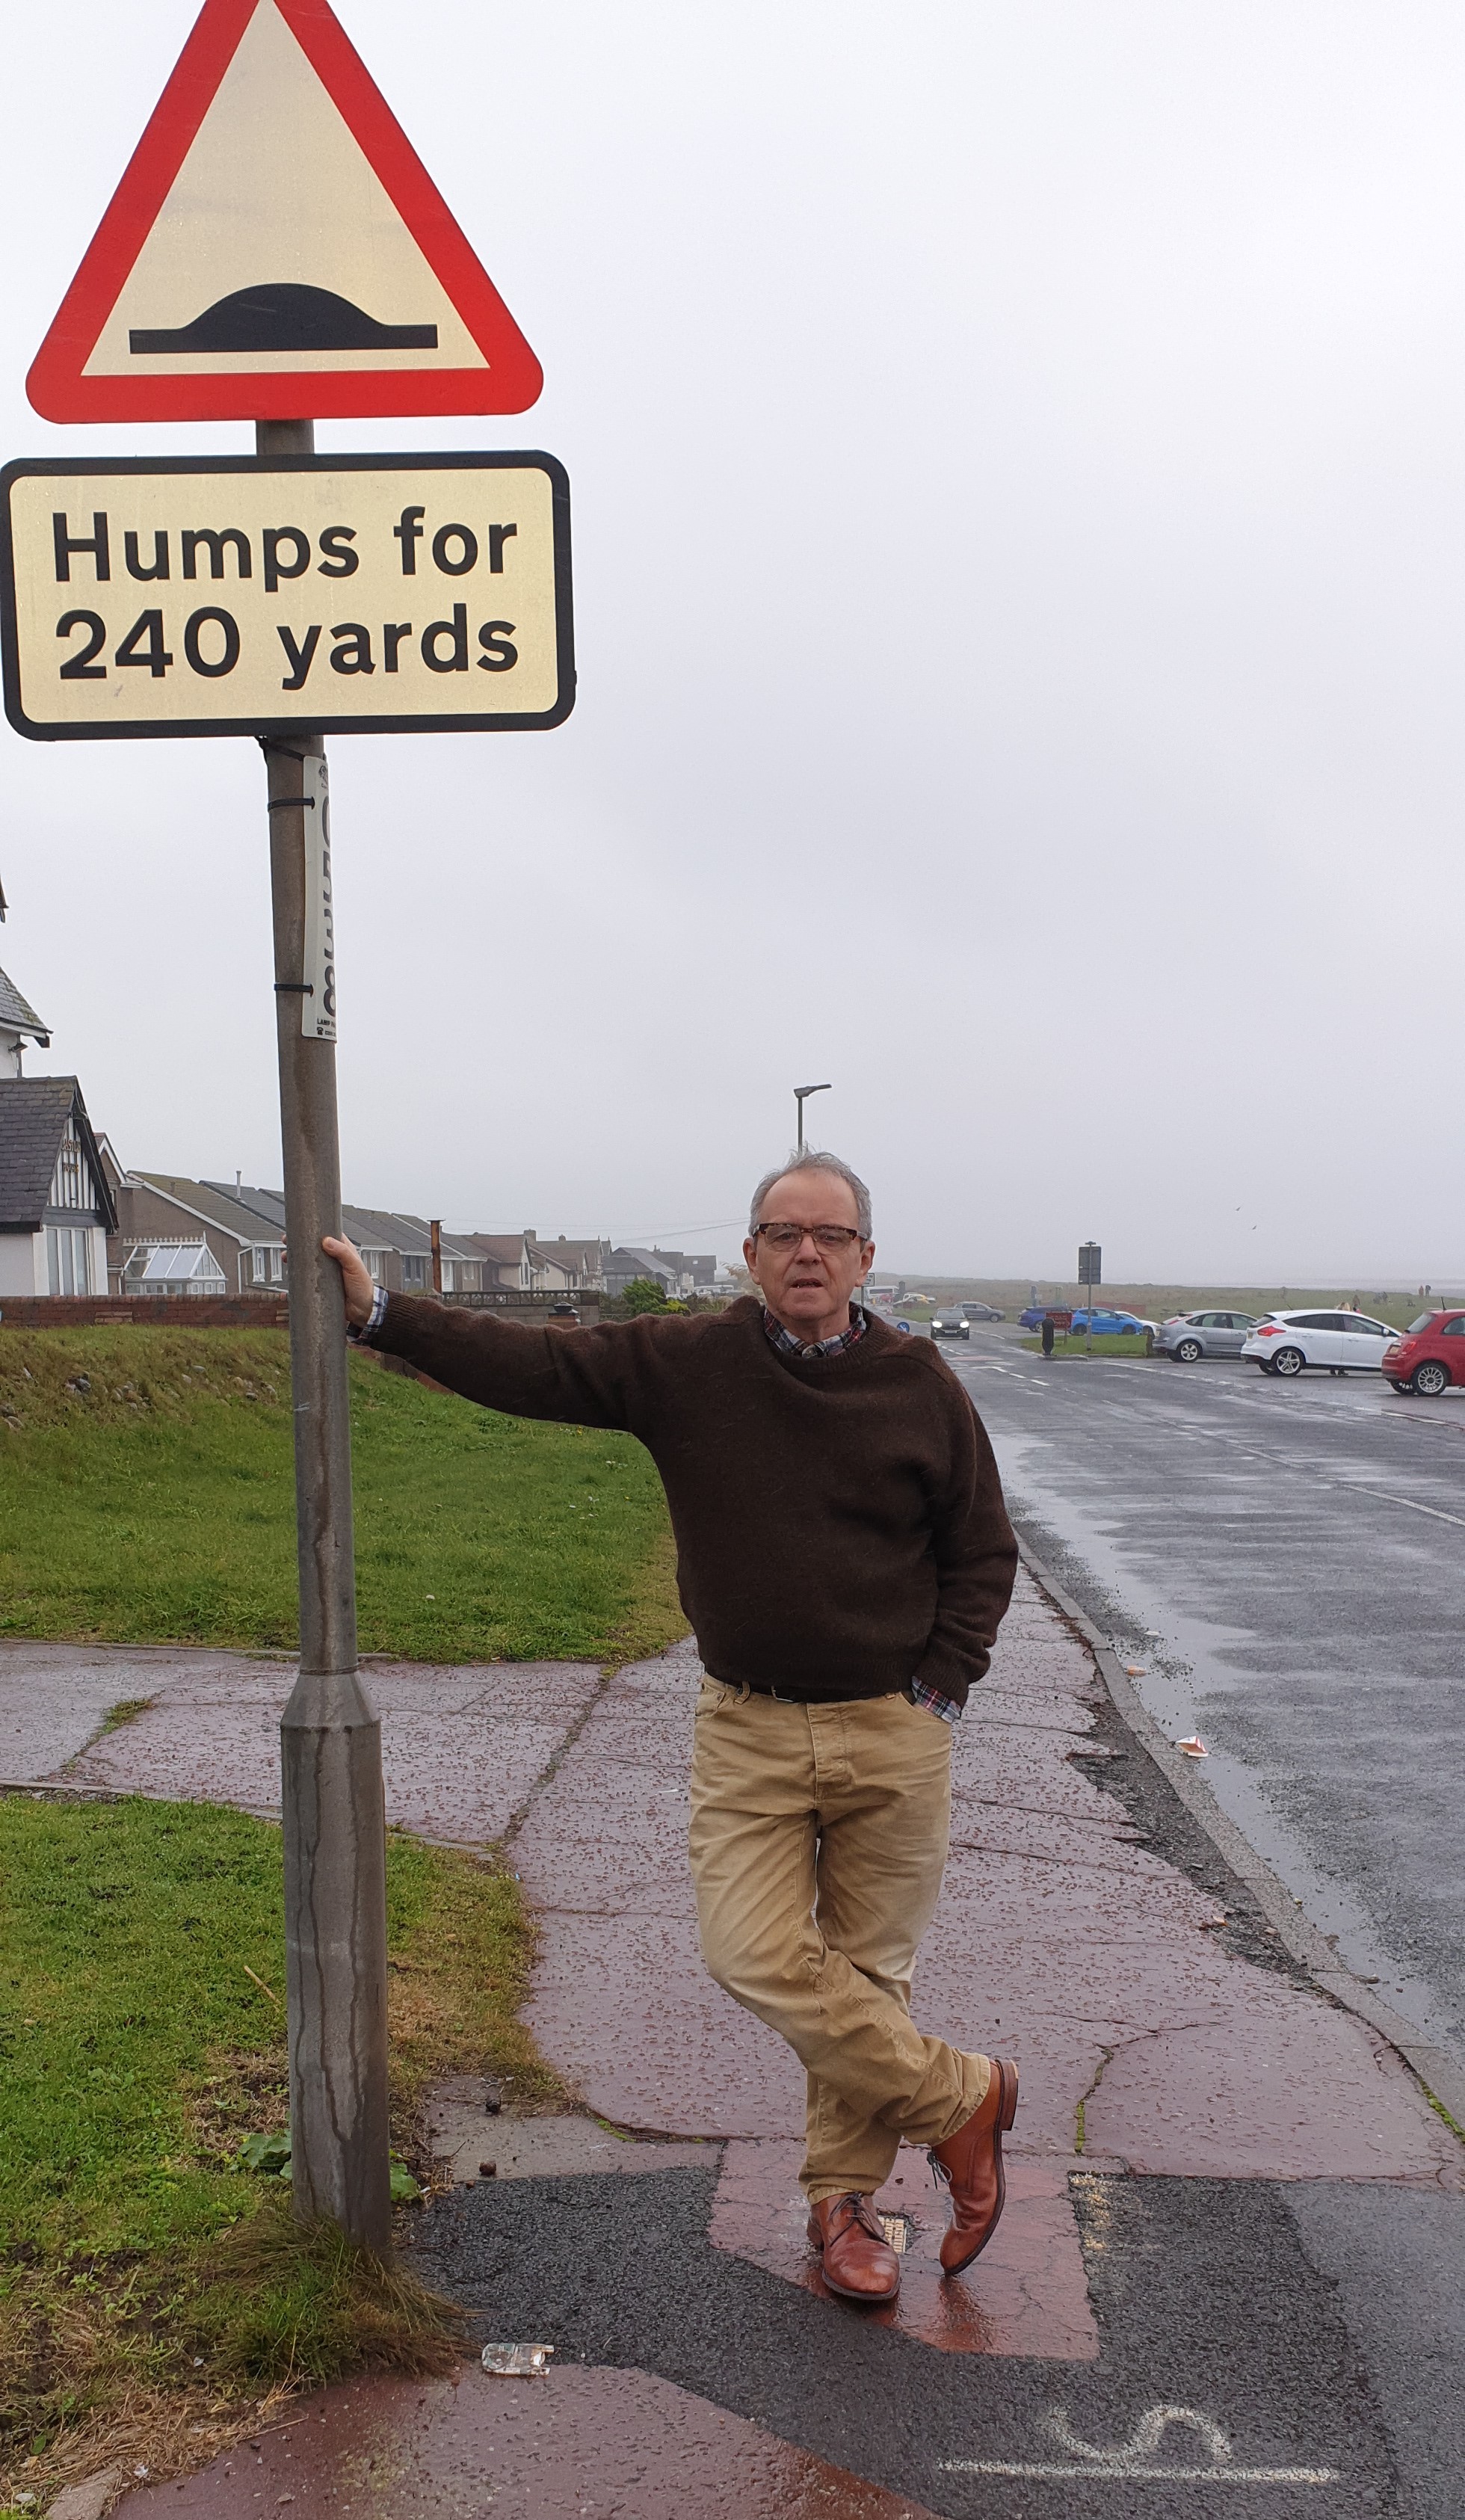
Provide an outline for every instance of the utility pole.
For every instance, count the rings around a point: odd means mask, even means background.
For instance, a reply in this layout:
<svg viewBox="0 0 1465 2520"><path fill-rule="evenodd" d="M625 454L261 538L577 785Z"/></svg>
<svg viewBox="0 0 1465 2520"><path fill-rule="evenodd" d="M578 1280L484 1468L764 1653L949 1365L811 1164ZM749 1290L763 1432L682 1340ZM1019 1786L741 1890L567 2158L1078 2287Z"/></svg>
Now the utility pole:
<svg viewBox="0 0 1465 2520"><path fill-rule="evenodd" d="M325 757L323 737L283 724L261 740L267 763L279 1063L289 1272L300 1610L300 1668L281 1727L292 2199L299 2219L329 2218L353 2240L382 2253L390 2237L386 2050L385 1837L379 1720L358 1675L345 1322L340 1273L320 1248L323 1235L341 1233L334 1041L305 1036L301 995L307 988L307 824L325 807L307 802L306 762ZM256 455L262 460L314 453L312 421L256 423Z"/></svg>
<svg viewBox="0 0 1465 2520"><path fill-rule="evenodd" d="M800 1154L804 1151L804 1103L808 1098L820 1092L831 1090L828 1083L802 1086L794 1089L797 1117L797 1149Z"/></svg>

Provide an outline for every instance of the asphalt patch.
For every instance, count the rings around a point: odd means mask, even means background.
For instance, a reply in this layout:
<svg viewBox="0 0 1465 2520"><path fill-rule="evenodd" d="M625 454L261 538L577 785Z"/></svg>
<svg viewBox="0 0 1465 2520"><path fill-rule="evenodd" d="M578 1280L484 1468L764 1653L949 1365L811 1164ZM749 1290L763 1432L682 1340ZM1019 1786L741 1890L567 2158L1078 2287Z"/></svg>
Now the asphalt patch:
<svg viewBox="0 0 1465 2520"><path fill-rule="evenodd" d="M421 2272L470 2306L480 2337L554 2343L560 2360L650 2371L799 2447L954 2520L1088 2520L1088 2514L1212 2520L1259 2505L1274 2520L1367 2520L1394 2499L1389 2438L1328 2277L1310 2261L1282 2190L1269 2183L1076 2176L1073 2185L1102 2352L1095 2365L941 2353L807 2294L708 2244L714 2168L484 2184L432 2207L414 2253Z"/></svg>

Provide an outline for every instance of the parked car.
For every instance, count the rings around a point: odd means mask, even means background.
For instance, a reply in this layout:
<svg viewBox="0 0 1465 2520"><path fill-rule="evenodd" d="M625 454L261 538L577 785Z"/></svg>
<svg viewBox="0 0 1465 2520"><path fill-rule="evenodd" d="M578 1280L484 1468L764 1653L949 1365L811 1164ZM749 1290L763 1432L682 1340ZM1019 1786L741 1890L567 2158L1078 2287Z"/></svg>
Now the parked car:
<svg viewBox="0 0 1465 2520"><path fill-rule="evenodd" d="M1034 1303L1023 1309L1018 1317L1019 1326L1030 1330L1040 1328L1048 1312L1060 1308L1047 1304Z"/></svg>
<svg viewBox="0 0 1465 2520"><path fill-rule="evenodd" d="M998 1322L1005 1320L1005 1312L984 1303L968 1302L962 1308L968 1322Z"/></svg>
<svg viewBox="0 0 1465 2520"><path fill-rule="evenodd" d="M1308 1367L1325 1369L1338 1376L1350 1371L1382 1371L1386 1353L1398 1338L1394 1327L1355 1312L1330 1311L1275 1312L1258 1321L1242 1345L1242 1355L1256 1362L1263 1372L1290 1379Z"/></svg>
<svg viewBox="0 0 1465 2520"><path fill-rule="evenodd" d="M1422 1396L1440 1396L1452 1385L1465 1384L1465 1311L1443 1311L1423 1313L1385 1352L1382 1369L1397 1391L1410 1390Z"/></svg>
<svg viewBox="0 0 1465 2520"><path fill-rule="evenodd" d="M962 1312L954 1307L936 1312L931 1323L932 1336L969 1338L969 1326Z"/></svg>
<svg viewBox="0 0 1465 2520"><path fill-rule="evenodd" d="M1091 1316L1092 1332L1095 1336L1114 1335L1142 1335L1147 1330L1153 1330L1156 1326L1139 1317L1114 1310L1095 1307ZM1071 1331L1077 1333L1087 1331L1090 1318L1088 1308L1079 1308L1072 1313Z"/></svg>
<svg viewBox="0 0 1465 2520"><path fill-rule="evenodd" d="M1156 1349L1180 1362L1193 1363L1207 1356L1241 1356L1245 1338L1255 1326L1256 1318L1239 1312L1206 1310L1170 1318L1156 1333Z"/></svg>

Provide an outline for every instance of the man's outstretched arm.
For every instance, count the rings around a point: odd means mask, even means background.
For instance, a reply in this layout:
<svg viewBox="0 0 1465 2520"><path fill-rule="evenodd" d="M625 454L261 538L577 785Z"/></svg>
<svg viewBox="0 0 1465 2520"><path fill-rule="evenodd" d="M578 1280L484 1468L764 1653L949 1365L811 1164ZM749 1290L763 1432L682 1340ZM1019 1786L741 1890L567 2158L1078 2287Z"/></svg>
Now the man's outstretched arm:
<svg viewBox="0 0 1465 2520"><path fill-rule="evenodd" d="M373 1347L398 1356L462 1396L506 1414L640 1432L651 1407L655 1341L649 1322L604 1325L587 1330L555 1330L498 1320L493 1312L447 1306L434 1300L392 1293L387 1299L384 1317L372 1333ZM327 1237L322 1246L341 1271L348 1327L360 1332L372 1319L377 1290L358 1252L345 1238Z"/></svg>

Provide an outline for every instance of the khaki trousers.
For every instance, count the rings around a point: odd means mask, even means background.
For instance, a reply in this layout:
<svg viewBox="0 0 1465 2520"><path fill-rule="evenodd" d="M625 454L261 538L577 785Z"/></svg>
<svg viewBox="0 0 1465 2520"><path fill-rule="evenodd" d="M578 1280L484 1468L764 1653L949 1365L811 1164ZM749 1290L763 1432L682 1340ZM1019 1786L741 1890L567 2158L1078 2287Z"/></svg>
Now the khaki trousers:
<svg viewBox="0 0 1465 2520"><path fill-rule="evenodd" d="M788 2041L808 2072L806 2157L800 2181L811 2203L853 2190L870 2194L891 2175L900 2141L933 2146L956 2132L979 2108L989 2083L989 2061L918 2034L908 2009L914 1952L936 1908L949 1838L952 1728L901 1695L821 1705L796 1705L708 1680L702 1685L695 1718L689 1848L703 1957L717 1983Z"/></svg>

